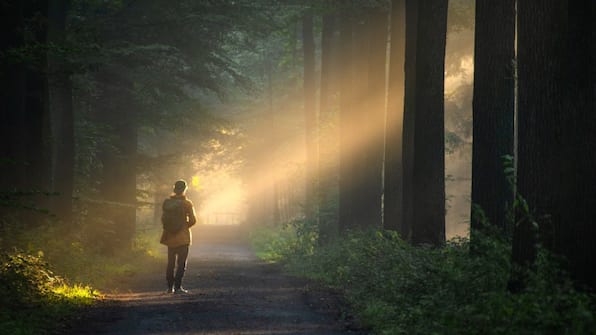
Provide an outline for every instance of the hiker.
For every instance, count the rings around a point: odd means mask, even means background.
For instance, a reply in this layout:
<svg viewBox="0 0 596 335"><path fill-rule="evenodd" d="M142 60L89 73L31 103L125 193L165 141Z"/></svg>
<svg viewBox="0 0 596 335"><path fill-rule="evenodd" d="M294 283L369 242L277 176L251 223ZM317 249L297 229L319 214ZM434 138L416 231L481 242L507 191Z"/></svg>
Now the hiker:
<svg viewBox="0 0 596 335"><path fill-rule="evenodd" d="M167 293L189 293L182 286L182 279L185 273L189 248L192 242L192 235L190 229L196 222L195 210L193 204L186 196L187 185L184 180L179 180L174 183L173 193L170 197L164 200L162 208L162 220L163 230L160 242L168 247L168 260L166 269ZM176 271L174 276L174 270L176 264Z"/></svg>

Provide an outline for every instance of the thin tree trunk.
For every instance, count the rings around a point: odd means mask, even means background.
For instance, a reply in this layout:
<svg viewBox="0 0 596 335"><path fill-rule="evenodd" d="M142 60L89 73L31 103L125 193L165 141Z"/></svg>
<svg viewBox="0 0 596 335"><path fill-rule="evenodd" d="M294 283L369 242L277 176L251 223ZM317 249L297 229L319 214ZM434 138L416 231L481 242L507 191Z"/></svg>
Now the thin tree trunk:
<svg viewBox="0 0 596 335"><path fill-rule="evenodd" d="M313 15L309 12L303 16L303 33L304 71L304 105L305 127L306 153L306 201L305 205L306 215L306 219L310 222L318 222L316 193L318 182L318 151L317 144L318 140L317 125L317 116L315 102L316 97L315 76L315 49L313 27Z"/></svg>
<svg viewBox="0 0 596 335"><path fill-rule="evenodd" d="M353 217L354 193L354 174L353 159L354 155L352 141L353 132L352 128L354 108L352 104L353 98L352 78L353 74L352 46L353 42L352 31L352 21L349 8L342 8L340 18L340 61L341 65L340 90L340 166L339 189L339 223L341 231L345 231L354 226Z"/></svg>
<svg viewBox="0 0 596 335"><path fill-rule="evenodd" d="M337 216L332 202L333 190L336 186L335 173L333 169L336 158L334 154L335 144L337 140L336 134L334 130L335 118L331 99L335 90L335 85L332 72L334 60L333 56L334 36L336 17L334 14L325 14L322 19L321 56L320 97L319 118L320 138L319 143L320 185L319 244L326 244L337 232Z"/></svg>

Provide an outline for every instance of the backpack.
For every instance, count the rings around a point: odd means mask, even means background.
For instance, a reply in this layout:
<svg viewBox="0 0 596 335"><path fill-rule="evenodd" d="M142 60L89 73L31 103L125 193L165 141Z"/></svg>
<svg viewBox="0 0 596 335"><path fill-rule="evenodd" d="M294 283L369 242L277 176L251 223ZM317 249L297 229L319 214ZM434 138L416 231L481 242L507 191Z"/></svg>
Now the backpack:
<svg viewBox="0 0 596 335"><path fill-rule="evenodd" d="M177 199L169 198L164 201L162 208L163 212L162 217L162 221L163 229L167 232L174 233L179 231L187 225L186 216L186 211L184 201L183 199Z"/></svg>

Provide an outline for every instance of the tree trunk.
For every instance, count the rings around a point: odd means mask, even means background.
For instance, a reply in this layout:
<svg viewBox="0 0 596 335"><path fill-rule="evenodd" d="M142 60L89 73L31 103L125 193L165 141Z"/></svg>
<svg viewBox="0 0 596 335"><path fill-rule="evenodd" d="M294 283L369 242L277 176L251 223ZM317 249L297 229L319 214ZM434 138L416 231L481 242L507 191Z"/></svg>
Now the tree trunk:
<svg viewBox="0 0 596 335"><path fill-rule="evenodd" d="M340 166L339 189L339 223L341 231L345 231L354 226L353 208L354 202L354 166L353 158L354 156L352 138L353 134L353 115L354 113L352 79L353 73L352 46L353 42L352 31L352 21L349 8L342 8L340 19L340 60L341 65L340 90Z"/></svg>
<svg viewBox="0 0 596 335"><path fill-rule="evenodd" d="M405 52L405 62L404 73L405 77L404 90L404 106L403 133L402 137L403 145L403 218L402 227L400 231L402 238L409 241L411 240L412 228L414 217L414 182L413 178L414 160L414 142L416 107L417 51L418 37L418 0L406 0L406 29Z"/></svg>
<svg viewBox="0 0 596 335"><path fill-rule="evenodd" d="M2 67L0 71L0 97L2 101L2 109L0 109L0 133L1 139L0 143L1 149L2 168L4 172L0 177L2 190L24 189L24 177L23 173L26 159L26 151L24 138L28 132L25 126L25 65L13 58L4 58L1 63ZM0 40L2 52L23 46L24 40L21 33L23 25L23 1L6 1L0 4Z"/></svg>
<svg viewBox="0 0 596 335"><path fill-rule="evenodd" d="M527 200L532 216L527 213L516 213L516 225L513 238L513 262L525 268L530 267L535 260L537 238L532 221L536 220L541 223L540 233L545 239L551 222L561 219L554 210L558 205L558 192L562 184L559 169L563 158L560 141L562 136L560 128L564 109L562 83L564 69L561 57L565 44L564 38L566 5L563 1L549 0L537 2L519 0L518 5L518 76L519 80L518 107L518 193Z"/></svg>
<svg viewBox="0 0 596 335"><path fill-rule="evenodd" d="M48 66L52 146L51 173L52 191L59 193L52 198L51 211L68 224L72 224L72 199L74 180L74 161L75 157L74 136L74 122L72 98L72 85L67 62L65 55L54 49L48 56ZM69 0L51 0L48 14L48 38L50 42L59 47L64 47L66 30L66 19L69 8Z"/></svg>
<svg viewBox="0 0 596 335"><path fill-rule="evenodd" d="M136 105L132 97L132 85L127 79L118 77L117 73L105 69L100 74L99 80L102 85L103 90L97 112L97 117L100 122L109 127L112 138L111 147L103 149L99 156L103 165L100 192L106 203L103 213L98 213L112 222L114 234L114 247L121 248L130 248L136 227L136 164L137 140Z"/></svg>
<svg viewBox="0 0 596 335"><path fill-rule="evenodd" d="M596 256L596 244L592 242L596 232L594 221L596 217L596 174L593 170L596 166L596 155L592 154L596 146L596 107L595 102L596 64L594 51L596 19L596 2L588 0L569 0L568 35L565 75L567 86L566 108L560 111L564 119L563 142L565 146L563 163L565 164L563 189L557 194L561 195L560 210L565 219L554 223L554 251L565 256L568 261L567 269L580 285L585 285L596 292L596 274L593 270Z"/></svg>
<svg viewBox="0 0 596 335"><path fill-rule="evenodd" d="M319 117L320 138L319 142L320 188L319 241L320 244L326 244L331 238L337 234L337 217L336 208L333 204L333 191L337 187L336 174L334 170L336 163L335 147L337 142L337 135L335 131L336 118L334 111L333 98L336 88L333 71L335 62L334 55L334 35L336 24L336 16L333 14L324 14L322 20L321 55L320 98Z"/></svg>
<svg viewBox="0 0 596 335"><path fill-rule="evenodd" d="M303 29L302 33L303 41L304 65L304 105L305 127L306 155L306 199L305 204L306 220L309 222L318 222L317 206L318 172L318 152L317 143L318 137L316 121L317 117L315 102L316 98L315 75L315 49L313 27L313 17L310 11L303 16Z"/></svg>
<svg viewBox="0 0 596 335"><path fill-rule="evenodd" d="M359 111L362 121L359 126L364 128L362 142L361 155L362 181L361 186L360 201L362 205L361 225L369 227L381 227L382 223L383 161L384 146L386 83L386 63L388 28L388 14L385 9L375 8L368 11L366 27L367 40L369 41L367 62L368 82L363 108Z"/></svg>
<svg viewBox="0 0 596 335"><path fill-rule="evenodd" d="M388 100L386 123L385 156L385 165L384 178L385 182L384 199L384 228L397 231L404 238L407 233L403 220L403 144L402 140L403 132L404 104L404 84L405 76L404 72L405 58L405 15L406 7L405 0L393 0L391 16L391 37Z"/></svg>
<svg viewBox="0 0 596 335"><path fill-rule="evenodd" d="M447 0L427 1L419 3L418 12L416 66L416 81L415 92L416 102L414 132L414 160L413 177L414 187L413 194L414 208L412 228L412 242L419 244L442 245L445 239L445 224L444 127L444 67L447 15Z"/></svg>
<svg viewBox="0 0 596 335"><path fill-rule="evenodd" d="M594 102L594 57L593 53L594 5L591 1L520 1L518 5L519 21L518 41L519 69L519 135L518 190L527 200L539 228L538 236L524 217L519 217L513 239L513 261L521 267L531 268L535 260L537 242L567 257L569 273L581 284L596 288L596 277L593 271L593 261L596 251L592 238L596 232L593 219L596 215L596 191L593 186L596 182L594 171L596 159L592 152L596 144L596 118ZM514 272L512 289L523 285L523 278Z"/></svg>
<svg viewBox="0 0 596 335"><path fill-rule="evenodd" d="M352 159L352 194L353 198L351 224L351 229L359 229L368 226L369 204L367 190L368 174L366 157L367 141L371 136L370 132L372 127L369 121L367 110L369 108L368 93L369 72L368 61L370 42L370 28L368 12L361 9L354 17L352 21L352 32L353 36L352 49L352 76L351 112L349 137Z"/></svg>
<svg viewBox="0 0 596 335"><path fill-rule="evenodd" d="M476 5L476 13L474 67L473 126L472 189L472 204L480 207L489 223L502 229L510 230L511 226L506 220L506 211L513 203L513 185L508 185L503 166L503 155L513 155L514 135L514 64L515 52L514 48L515 28L515 0L494 1L486 0L477 0ZM473 239L474 231L482 227L480 218L473 207L471 218L471 233Z"/></svg>

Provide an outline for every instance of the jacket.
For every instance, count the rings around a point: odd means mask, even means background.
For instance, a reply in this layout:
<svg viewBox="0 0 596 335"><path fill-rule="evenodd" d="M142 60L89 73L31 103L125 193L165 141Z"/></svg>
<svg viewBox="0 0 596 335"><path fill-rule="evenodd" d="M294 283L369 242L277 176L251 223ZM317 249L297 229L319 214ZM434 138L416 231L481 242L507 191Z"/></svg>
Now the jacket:
<svg viewBox="0 0 596 335"><path fill-rule="evenodd" d="M187 227L180 230L174 233L163 231L160 239L160 243L172 248L192 244L192 234L190 229L196 222L196 216L194 207L192 202L183 195L173 195L169 198L178 199L183 199L186 213ZM163 220L163 213L162 218Z"/></svg>

